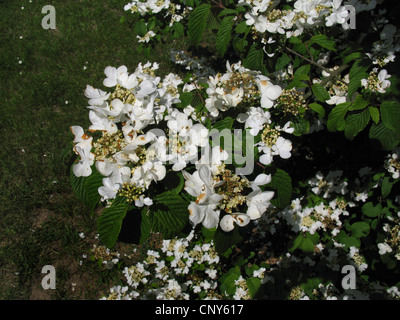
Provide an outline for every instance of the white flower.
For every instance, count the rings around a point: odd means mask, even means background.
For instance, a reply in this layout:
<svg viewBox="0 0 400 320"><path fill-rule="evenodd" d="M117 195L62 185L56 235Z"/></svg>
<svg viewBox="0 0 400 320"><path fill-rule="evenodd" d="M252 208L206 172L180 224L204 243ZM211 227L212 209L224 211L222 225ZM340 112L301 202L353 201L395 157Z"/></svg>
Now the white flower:
<svg viewBox="0 0 400 320"><path fill-rule="evenodd" d="M112 87L116 86L118 82L118 78L123 74L126 74L127 72L127 67L125 66L121 66L117 69L114 67L109 66L105 68L104 72L106 76L106 77L103 81L104 86L108 87Z"/></svg>
<svg viewBox="0 0 400 320"><path fill-rule="evenodd" d="M93 137L88 137L84 132L83 128L79 126L71 126L71 131L75 137L73 142L75 143L74 152L80 156L79 162L73 165L73 171L75 176L79 177L83 176L85 177L89 176L92 172L91 167L94 163L94 155L95 154L91 153Z"/></svg>
<svg viewBox="0 0 400 320"><path fill-rule="evenodd" d="M99 105L97 106L103 105L105 101L109 98L110 94L111 93L107 93L99 89L96 89L89 85L86 86L85 93L84 93L87 98L89 98L89 105Z"/></svg>
<svg viewBox="0 0 400 320"><path fill-rule="evenodd" d="M380 243L376 246L378 246L380 256L381 255L383 255L387 253L391 253L393 251L391 247L386 243Z"/></svg>
<svg viewBox="0 0 400 320"><path fill-rule="evenodd" d="M245 128L250 128L249 133L254 136L257 136L259 132L263 130L265 124L267 124L271 122L270 118L272 117L268 111L264 111L262 108L258 107L250 107L249 111L245 114L239 114L238 119L236 119L240 122L245 122Z"/></svg>
<svg viewBox="0 0 400 320"><path fill-rule="evenodd" d="M279 138L278 136L276 143L272 148L272 149L274 152L274 154L279 154L279 156L283 159L287 159L291 157L292 144L291 141L280 136Z"/></svg>
<svg viewBox="0 0 400 320"><path fill-rule="evenodd" d="M92 124L89 128L89 131L106 131L111 134L117 133L118 129L115 123L111 120L104 116L99 115L98 113L92 110L90 111L89 112L89 120L90 120Z"/></svg>
<svg viewBox="0 0 400 320"><path fill-rule="evenodd" d="M103 186L99 187L98 190L99 193L103 200L113 199L116 197L117 193L120 188L120 184L116 183L114 183L113 179L110 177L106 177L108 178L103 178L102 183L103 181Z"/></svg>
<svg viewBox="0 0 400 320"><path fill-rule="evenodd" d="M203 226L209 229L217 227L219 220L219 211L217 207L223 196L214 193L214 182L212 178L211 172L209 167L205 165L201 165L197 174L190 175L189 173L183 172L184 176L186 180L185 185L185 190L193 196L197 197L196 202L191 202L188 208L190 221L195 225L202 223Z"/></svg>
<svg viewBox="0 0 400 320"><path fill-rule="evenodd" d="M241 213L236 213L232 214L228 214L223 217L220 222L220 227L221 227L223 231L228 232L232 231L234 228L234 223L235 223L240 226L245 226L250 222L250 218L248 215Z"/></svg>
<svg viewBox="0 0 400 320"><path fill-rule="evenodd" d="M270 201L273 197L274 196L274 192L273 191L269 191L261 192L262 191L256 189L247 196L247 203L248 209L246 213L250 218L251 220L255 220L260 218L270 205Z"/></svg>
<svg viewBox="0 0 400 320"><path fill-rule="evenodd" d="M281 95L282 91L282 88L278 85L273 85L268 77L261 75L260 74L257 78L257 83L261 94L261 98L260 102L262 108L266 108L268 109L272 107L273 107L274 102L273 101L277 99Z"/></svg>

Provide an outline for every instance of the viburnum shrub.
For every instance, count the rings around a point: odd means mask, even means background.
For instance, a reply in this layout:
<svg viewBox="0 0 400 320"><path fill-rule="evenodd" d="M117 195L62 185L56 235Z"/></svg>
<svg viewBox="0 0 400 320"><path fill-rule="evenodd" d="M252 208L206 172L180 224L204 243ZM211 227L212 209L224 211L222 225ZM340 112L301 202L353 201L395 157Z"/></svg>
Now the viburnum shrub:
<svg viewBox="0 0 400 320"><path fill-rule="evenodd" d="M255 1L131 1L124 10L132 12L139 51L150 55L153 46L184 35L196 49L202 39L208 39L219 60L211 67L208 57L192 58L190 51L174 50L170 56L185 77L179 76L178 70L160 77L158 62L141 63L137 66L107 66L102 88L87 87L84 94L89 100L89 127L71 126L77 158L71 169L71 186L92 212L97 206L104 207L98 219L98 232L104 245L111 249L117 243L123 226L135 233L137 243L145 244L154 232L161 234L164 240L161 246L148 251L144 261L125 269L126 286L113 287L108 298L129 299L153 298L162 299L266 299L270 298L293 299L400 298L397 267L400 259L400 211L399 172L400 112L396 53L400 51L399 32L394 24L395 2L353 0L345 4L339 0ZM355 270L346 286L344 270ZM210 249L214 258L201 259Z"/></svg>

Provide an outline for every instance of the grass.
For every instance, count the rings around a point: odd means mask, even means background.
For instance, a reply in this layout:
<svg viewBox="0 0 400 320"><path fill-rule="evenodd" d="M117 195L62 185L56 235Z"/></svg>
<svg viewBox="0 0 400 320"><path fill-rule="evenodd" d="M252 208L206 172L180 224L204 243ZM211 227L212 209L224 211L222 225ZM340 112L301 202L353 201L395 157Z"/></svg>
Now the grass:
<svg viewBox="0 0 400 320"><path fill-rule="evenodd" d="M83 93L87 84L101 88L105 67L125 65L132 71L139 62L148 62L135 53L135 40L127 25L119 22L123 14L124 0L93 1L87 0L56 0L50 1L26 0L0 1L0 7L2 11L0 46L1 111L0 186L0 299L98 299L118 277L118 273L88 261L81 263L83 254L87 254L96 242L95 237L96 227L94 218L89 216L86 209L77 199L71 190L67 171L68 167L63 157L63 150L69 147L73 137L68 128L72 125L88 126L87 100ZM40 284L43 277L42 267L49 264L56 266L57 276L56 290L43 290ZM44 30L40 24L45 15L40 12L45 4L54 6L56 10L56 30ZM169 59L169 46L156 50L154 61L161 62L161 73L168 69ZM79 236L83 231L85 238Z"/></svg>

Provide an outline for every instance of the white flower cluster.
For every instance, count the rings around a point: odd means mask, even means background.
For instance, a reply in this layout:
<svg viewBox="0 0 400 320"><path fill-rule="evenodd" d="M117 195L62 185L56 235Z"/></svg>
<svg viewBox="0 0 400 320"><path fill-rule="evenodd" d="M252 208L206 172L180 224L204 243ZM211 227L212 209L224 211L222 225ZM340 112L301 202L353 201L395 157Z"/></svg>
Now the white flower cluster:
<svg viewBox="0 0 400 320"><path fill-rule="evenodd" d="M184 113L174 109L172 105L179 102L178 86L182 84L182 80L174 74L170 73L162 79L156 76L157 64L148 63L144 65L139 64L134 73L129 74L125 65L118 68L110 67L105 68L106 78L103 83L106 87L112 88L112 92L107 92L87 86L85 94L89 101L89 117L91 124L88 130L98 137L95 141L93 136L89 137L80 126L72 126L71 130L75 137L74 142L74 150L79 156L79 162L73 166L73 172L78 177L92 175L92 167L94 163L97 171L104 176L103 185L98 190L103 200L112 200L120 193L137 206L152 205L152 200L143 194L150 186L153 181L161 181L166 175L165 161L174 163L172 169L177 171L186 166L187 162L197 156L197 147L204 146L208 138L208 130L201 124L196 124ZM150 130L149 126L158 124L163 120L169 131L169 140L161 129Z"/></svg>
<svg viewBox="0 0 400 320"><path fill-rule="evenodd" d="M291 206L279 212L278 217L284 218L291 227L292 231L297 232L308 232L313 234L319 230L330 233L335 236L339 233L343 223L341 219L344 216L348 216L349 212L346 210L348 206L354 206L354 203L348 203L343 200L335 199L326 204L322 202L312 207L304 207L300 204L302 199L297 199L293 200Z"/></svg>
<svg viewBox="0 0 400 320"><path fill-rule="evenodd" d="M195 299L210 300L216 300L225 299L231 297L226 293L220 293L219 283L218 281L221 273L220 258L215 249L213 242L203 243L196 242L196 237L193 230L186 238L178 238L163 240L159 248L155 250L148 249L146 258L142 261L123 269L126 285L113 286L108 295L101 298L101 300L132 300L136 299L179 300L191 300ZM250 295L246 279L241 275L234 281L235 291L231 298L236 300L249 299ZM261 267L253 270L252 278L259 278L263 283L266 269Z"/></svg>
<svg viewBox="0 0 400 320"><path fill-rule="evenodd" d="M223 161L227 159L227 153L217 146L212 149L212 160L208 160L208 154L202 157L196 166L196 171L192 174L185 171L183 172L185 180L185 190L192 196L197 199L189 204L189 219L195 225L202 223L203 226L209 229L215 228L219 225L223 230L228 232L233 230L235 223L240 226L246 226L252 220L259 219L264 213L270 205L270 201L274 195L274 191L262 191L259 187L268 184L271 180L271 175L261 174L256 177L254 181L249 182L247 178L238 175L226 168ZM223 209L227 214L220 219L220 213ZM246 212L239 212L240 208L245 208Z"/></svg>
<svg viewBox="0 0 400 320"><path fill-rule="evenodd" d="M273 124L275 120L269 111L276 106L276 102L282 93L282 88L278 85L272 83L271 79L261 74L261 72L256 72L243 67L240 62L231 65L227 61L227 72L223 74L219 73L213 77L209 77L207 93L208 97L205 101L205 105L211 116L218 117L221 113L233 108L246 111L238 114L236 121L244 124L244 128L249 129L250 135L261 137L261 141L256 144L259 150L263 154L260 158L261 163L267 165L271 164L274 156L279 155L282 159L287 159L291 157L292 144L290 140L284 138L281 133L284 132L290 134L294 132L289 121L282 128L278 125Z"/></svg>
<svg viewBox="0 0 400 320"><path fill-rule="evenodd" d="M398 30L395 25L389 24L385 24L380 33L380 40L373 43L373 47L370 53L367 53L367 55L373 62L373 64L376 64L382 67L395 60L395 53L400 52L400 34ZM385 19L382 23L388 23Z"/></svg>
<svg viewBox="0 0 400 320"><path fill-rule="evenodd" d="M71 126L74 137L74 150L79 156L78 162L73 165L73 172L78 177L86 177L92 174L93 164L103 177L103 184L98 190L102 201L110 202L118 196L123 196L138 207L153 205L153 201L146 192L153 182L159 182L164 179L171 163L173 172L182 171L186 181L185 190L197 200L190 203L188 209L190 221L195 225L201 223L208 228L214 228L220 225L224 231L231 231L235 225L244 226L252 220L259 219L267 209L274 194L272 191L264 191L260 189L271 181L271 175L261 174L250 181L243 175L239 175L226 167L231 164L228 151L222 149L218 146L210 147L210 132L202 123L208 114L198 117L195 109L190 104L182 110L175 107L180 101L180 92L187 92L197 90L197 82L184 84L177 75L170 73L162 79L156 75L158 64L147 63L136 68L135 72L130 74L125 66L117 68L109 67L105 69L106 78L102 84L111 89L110 93L87 85L85 94L89 101L89 117L91 124L89 131L94 135L88 136L80 126ZM239 123L244 123L244 128L249 129L251 137L259 135L261 139L255 145L263 153L260 158L261 163L267 165L271 164L275 155L287 160L291 155L292 144L281 133L293 133L289 121L281 128L269 113L282 90L280 86L272 84L270 79L256 72L243 68L240 63L231 65L227 62L227 73L209 77L208 96L205 100L205 106L213 117L230 108L235 109ZM195 165L195 173L188 173L186 169L189 163Z"/></svg>
<svg viewBox="0 0 400 320"><path fill-rule="evenodd" d="M206 78L216 73L215 70L208 66L204 57L202 57L199 59L195 59L189 56L185 51L181 50L177 50L173 49L175 50L171 50L171 60L176 64L184 67L187 71L193 72L193 76L197 79Z"/></svg>
<svg viewBox="0 0 400 320"><path fill-rule="evenodd" d="M393 254L396 259L400 261L400 212L398 212L396 217L387 217L388 222L384 223L382 230L386 233L385 241L378 244L379 253L380 255L389 254Z"/></svg>
<svg viewBox="0 0 400 320"><path fill-rule="evenodd" d="M388 79L392 76L388 74L388 73L386 69L381 69L379 72L378 68L373 68L373 69L370 73L369 77L366 79L361 79L361 85L368 90L372 91L370 92L386 93L386 89L390 87L392 83Z"/></svg>
<svg viewBox="0 0 400 320"><path fill-rule="evenodd" d="M170 28L175 22L181 21L193 8L187 6L183 6L179 3L174 3L174 1L166 0L151 0L143 1L139 0L135 0L125 5L124 8L125 11L130 11L134 13L138 12L141 16L144 16L154 14L163 14L164 18L170 17L169 24Z"/></svg>
<svg viewBox="0 0 400 320"><path fill-rule="evenodd" d="M398 179L400 176L400 148L396 148L393 152L392 154L387 155L387 158L384 165L386 170L391 174L393 179Z"/></svg>
<svg viewBox="0 0 400 320"><path fill-rule="evenodd" d="M311 190L314 194L318 195L322 195L323 198L329 198L332 193L335 193L344 195L348 192L347 189L348 182L344 181L340 179L344 171L338 170L330 171L325 177L322 172L318 171L313 178L309 179L309 185L312 187Z"/></svg>
<svg viewBox="0 0 400 320"><path fill-rule="evenodd" d="M336 25L341 25L345 30L349 29L348 18L349 20L351 12L348 6L342 4L343 0L298 0L293 3L292 9L278 9L276 1L271 0L239 0L237 4L242 5L249 6L250 10L246 12L245 17L247 25L253 26L256 31L262 34L267 32L273 34L285 34L287 38L294 36L298 36L302 34L304 29L322 26L330 27Z"/></svg>

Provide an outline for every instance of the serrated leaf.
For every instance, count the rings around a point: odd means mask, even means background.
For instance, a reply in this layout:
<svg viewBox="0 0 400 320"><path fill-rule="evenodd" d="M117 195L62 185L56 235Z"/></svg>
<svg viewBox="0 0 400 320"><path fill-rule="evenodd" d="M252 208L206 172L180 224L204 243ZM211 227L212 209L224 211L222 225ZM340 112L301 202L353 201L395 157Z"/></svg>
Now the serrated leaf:
<svg viewBox="0 0 400 320"><path fill-rule="evenodd" d="M193 92L183 92L180 96L179 98L181 102L180 105L181 108L186 108L192 102L193 98Z"/></svg>
<svg viewBox="0 0 400 320"><path fill-rule="evenodd" d="M216 231L214 235L213 241L214 241L216 251L220 254L223 254L233 246L240 242L242 240L242 236L240 235L239 230L236 226L232 231L228 232L226 232L219 228Z"/></svg>
<svg viewBox="0 0 400 320"><path fill-rule="evenodd" d="M237 11L236 13L236 10L232 9L225 9L221 11L218 15L218 17L222 17L228 15L236 15Z"/></svg>
<svg viewBox="0 0 400 320"><path fill-rule="evenodd" d="M190 15L188 25L188 34L189 38L193 44L193 45L198 46L202 37L202 36L207 24L207 19L211 9L211 4L202 4L194 9Z"/></svg>
<svg viewBox="0 0 400 320"><path fill-rule="evenodd" d="M397 146L399 144L400 140L400 135L396 133L397 132L389 128L383 123L377 124L373 123L371 127L369 132L369 136L371 139L375 139L379 140L384 150L391 150Z"/></svg>
<svg viewBox="0 0 400 320"><path fill-rule="evenodd" d="M291 200L292 194L292 179L288 173L281 169L277 169L276 173L272 177L271 182L267 186L277 191L272 200L271 203L275 206L282 209L289 205Z"/></svg>
<svg viewBox="0 0 400 320"><path fill-rule="evenodd" d="M316 83L312 85L312 91L314 95L319 101L324 102L330 99L330 96L328 92L324 87L317 83Z"/></svg>
<svg viewBox="0 0 400 320"><path fill-rule="evenodd" d="M280 56L277 60L277 62L275 66L275 70L277 71L281 70L287 66L291 61L291 59L285 52L284 54Z"/></svg>
<svg viewBox="0 0 400 320"><path fill-rule="evenodd" d="M101 197L97 189L103 185L102 180L104 177L96 170L95 166L92 166L92 174L87 177L76 177L73 172L71 166L70 178L71 186L73 190L79 199L88 207L90 211L93 211L99 201Z"/></svg>
<svg viewBox="0 0 400 320"><path fill-rule="evenodd" d="M346 102L338 105L333 108L330 113L327 120L327 126L328 130L332 132L333 131L338 130L342 128L344 129L345 121L344 119L347 112L351 104L350 102Z"/></svg>
<svg viewBox="0 0 400 320"><path fill-rule="evenodd" d="M216 41L216 45L217 53L222 57L224 56L231 38L231 34L234 21L233 20L233 16L228 16L223 19L219 28L217 35Z"/></svg>
<svg viewBox="0 0 400 320"><path fill-rule="evenodd" d="M346 120L344 133L346 138L352 140L362 131L363 131L370 121L370 117L369 110L367 109L360 113L352 114L347 117Z"/></svg>
<svg viewBox="0 0 400 320"><path fill-rule="evenodd" d="M349 62L357 59L362 58L362 56L363 56L361 52L354 52L348 55L344 58L343 63L345 64Z"/></svg>
<svg viewBox="0 0 400 320"><path fill-rule="evenodd" d="M356 110L360 110L364 109L369 105L369 101L363 99L362 95L357 95L349 110L351 111Z"/></svg>
<svg viewBox="0 0 400 320"><path fill-rule="evenodd" d="M261 70L263 66L263 60L264 54L262 49L257 49L256 45L253 45L250 49L247 56L243 62L243 66L249 69L254 70Z"/></svg>
<svg viewBox="0 0 400 320"><path fill-rule="evenodd" d="M298 136L308 133L310 128L310 124L308 120L301 118L297 120L294 120L292 123L293 128L294 126L294 130L293 135Z"/></svg>
<svg viewBox="0 0 400 320"><path fill-rule="evenodd" d="M155 197L155 203L151 207L148 216L153 231L162 233L165 238L170 238L176 235L185 227L188 221L189 214L188 209L188 202L178 195L171 191L167 191Z"/></svg>
<svg viewBox="0 0 400 320"><path fill-rule="evenodd" d="M349 72L349 78L348 93L348 97L351 99L356 91L361 87L361 80L368 77L368 75L366 71L369 67L363 64L363 60L359 59L361 60L356 60L352 66Z"/></svg>
<svg viewBox="0 0 400 320"><path fill-rule="evenodd" d="M326 49L333 51L336 51L336 45L334 40L332 39L330 39L326 36L322 34L320 34L313 36L310 41L312 42L310 43L315 43Z"/></svg>
<svg viewBox="0 0 400 320"><path fill-rule="evenodd" d="M318 113L318 114L320 118L324 118L325 116L325 109L320 104L316 103L313 103L309 104L310 109L317 113Z"/></svg>
<svg viewBox="0 0 400 320"><path fill-rule="evenodd" d="M380 114L379 110L375 107L368 107L368 109L370 113L372 120L377 124L379 123L380 119Z"/></svg>
<svg viewBox="0 0 400 320"><path fill-rule="evenodd" d="M386 125L385 126L400 133L400 103L399 103L395 101L384 101L381 105L380 109L381 113L382 122Z"/></svg>
<svg viewBox="0 0 400 320"><path fill-rule="evenodd" d="M295 78L302 75L308 75L310 71L311 67L311 65L304 65L300 67L294 72L294 78Z"/></svg>
<svg viewBox="0 0 400 320"><path fill-rule="evenodd" d="M234 119L230 117L225 117L225 118L214 123L212 127L214 128L212 129L218 129L216 130L221 131L225 129L232 129L232 126L235 120L236 119Z"/></svg>
<svg viewBox="0 0 400 320"><path fill-rule="evenodd" d="M116 204L114 203L109 207L104 210L98 219L97 226L98 224L98 229L99 237L102 243L108 248L113 248L118 238L119 234L121 230L123 220L129 208L129 204L121 202L119 202Z"/></svg>

